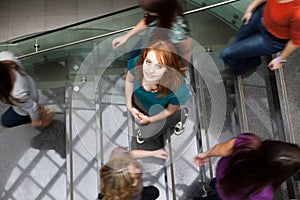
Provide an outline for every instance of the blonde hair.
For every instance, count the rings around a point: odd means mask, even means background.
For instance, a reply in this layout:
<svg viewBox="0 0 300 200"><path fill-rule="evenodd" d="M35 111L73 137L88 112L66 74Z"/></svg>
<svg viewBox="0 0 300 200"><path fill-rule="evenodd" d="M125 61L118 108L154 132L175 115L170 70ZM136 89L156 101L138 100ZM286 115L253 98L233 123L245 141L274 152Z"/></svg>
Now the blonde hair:
<svg viewBox="0 0 300 200"><path fill-rule="evenodd" d="M132 161L132 159L126 158L118 158L110 161L106 164L101 167L100 172L100 191L103 196L102 200L129 200L133 193L137 191L136 186L133 186L134 182L134 180L131 176L128 170L128 166Z"/></svg>

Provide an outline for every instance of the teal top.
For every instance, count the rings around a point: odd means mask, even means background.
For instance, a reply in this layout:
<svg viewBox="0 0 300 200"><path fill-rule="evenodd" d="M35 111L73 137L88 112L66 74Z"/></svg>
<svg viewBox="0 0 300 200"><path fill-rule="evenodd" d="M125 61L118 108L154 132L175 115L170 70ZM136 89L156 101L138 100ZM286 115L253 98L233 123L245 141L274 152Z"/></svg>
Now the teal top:
<svg viewBox="0 0 300 200"><path fill-rule="evenodd" d="M183 78L182 83L182 84L177 90L172 92L172 91L166 96L157 98L158 93L156 92L150 92L145 90L143 86L139 84L134 74L133 70L129 71L134 75L134 89L133 94L141 105L146 109L150 116L156 115L164 109L170 104L178 106L186 104L186 103L190 96L190 93L188 88Z"/></svg>

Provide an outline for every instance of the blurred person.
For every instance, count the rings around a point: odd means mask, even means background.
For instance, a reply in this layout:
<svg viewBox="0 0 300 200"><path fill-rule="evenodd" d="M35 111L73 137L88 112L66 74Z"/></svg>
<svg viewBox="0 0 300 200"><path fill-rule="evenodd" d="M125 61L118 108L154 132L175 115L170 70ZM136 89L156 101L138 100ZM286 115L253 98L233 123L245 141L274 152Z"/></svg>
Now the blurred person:
<svg viewBox="0 0 300 200"><path fill-rule="evenodd" d="M30 123L34 127L39 127L44 128L48 126L52 120L54 113L52 110L46 109L38 105L38 94L35 81L27 74L21 63L11 52L7 51L0 52L0 100L4 103L10 105L9 109L4 112L1 118L1 122L2 126L10 128L24 124Z"/></svg>
<svg viewBox="0 0 300 200"><path fill-rule="evenodd" d="M150 43L156 40L168 40L174 44L177 50L179 55L182 55L183 59L181 60L182 64L181 66L186 67L191 57L191 39L187 36L189 33L189 29L188 25L184 19L181 6L177 0L137 0L138 4L141 8L145 10L145 14L143 18L127 33L114 39L112 43L113 48L117 48L122 45L130 38L140 32L144 30L148 27L157 27L151 34ZM129 53L128 57L129 61L129 69L134 66L136 56L138 56L140 52L140 48ZM142 46L138 42L137 46ZM148 43L145 44L147 47Z"/></svg>
<svg viewBox="0 0 300 200"><path fill-rule="evenodd" d="M207 163L211 157L221 157L217 165L216 174L216 188L218 196L223 200L239 200L243 199L256 200L272 200L276 189L286 180L294 174L300 169L300 149L298 145L285 142L270 140L266 140L262 141L261 138L254 134L248 133L244 133L226 142L219 143L209 150L203 153L198 154L194 156L193 163L199 167ZM198 200L202 198L194 198Z"/></svg>
<svg viewBox="0 0 300 200"><path fill-rule="evenodd" d="M159 192L156 187L152 186L143 187L143 179L142 181L143 170L141 165L136 159L148 157L153 157L166 160L168 156L167 152L163 150L148 151L144 150L137 150L127 151L125 148L119 147L113 150L107 163L101 167L100 172L100 194L98 195L98 199L105 200L156 200L159 196Z"/></svg>
<svg viewBox="0 0 300 200"><path fill-rule="evenodd" d="M182 105L185 105L190 95L189 90L184 79L186 69L180 68L178 56L174 47L171 43L164 41L157 41L152 44L143 50L136 63L135 67L127 73L125 85L126 106L132 115L141 125L136 138L139 145L145 142L154 144L147 150L158 149L164 147L163 136L169 128L173 128L174 133L178 135L184 131L188 114L188 109L184 108L180 109Z"/></svg>
<svg viewBox="0 0 300 200"><path fill-rule="evenodd" d="M269 70L274 70L279 69L289 56L297 49L300 44L300 0L254 0L247 8L242 19L243 20L243 24L236 35L232 43L226 47L224 49L221 53L221 57L232 73L236 75L255 71L258 66L262 63L260 56L263 56L278 53L278 56L271 60L268 64Z"/></svg>

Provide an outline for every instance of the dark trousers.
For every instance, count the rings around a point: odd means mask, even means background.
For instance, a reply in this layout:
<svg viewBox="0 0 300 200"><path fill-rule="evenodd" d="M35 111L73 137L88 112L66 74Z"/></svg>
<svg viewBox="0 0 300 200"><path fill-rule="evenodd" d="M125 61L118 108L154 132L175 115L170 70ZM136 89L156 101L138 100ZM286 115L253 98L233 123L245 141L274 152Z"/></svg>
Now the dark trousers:
<svg viewBox="0 0 300 200"><path fill-rule="evenodd" d="M215 178L211 180L210 185L209 185L212 191L214 191L214 194L211 194L205 197L194 197L193 200L221 200L217 193L216 186L216 180Z"/></svg>
<svg viewBox="0 0 300 200"><path fill-rule="evenodd" d="M142 200L156 200L159 196L159 190L154 186L146 186L148 187L143 187L142 196Z"/></svg>
<svg viewBox="0 0 300 200"><path fill-rule="evenodd" d="M181 122L181 116L185 115L181 113L184 112L180 109L176 111L171 115L166 118L155 122L150 123L146 125L141 125L140 127L141 137L145 139L149 138L156 139L162 137L163 134L166 133L169 128L174 127L180 120ZM138 101L133 94L132 101L132 105L141 112L145 115L150 116L146 109L142 106L142 104L138 102Z"/></svg>
<svg viewBox="0 0 300 200"><path fill-rule="evenodd" d="M9 128L21 125L26 124L31 122L29 115L25 116L20 115L15 112L11 106L7 111L5 111L1 118L1 122L2 126Z"/></svg>
<svg viewBox="0 0 300 200"><path fill-rule="evenodd" d="M155 122L150 123L146 125L142 125L140 128L141 133L142 137L143 138L147 139L148 138L157 138L161 137L164 133L166 133L168 129L174 127L181 119L181 114L182 110L181 109L176 111L173 114L165 119L160 120Z"/></svg>
<svg viewBox="0 0 300 200"><path fill-rule="evenodd" d="M247 25L242 25L235 37L232 43L223 49L221 56L223 60L227 65L231 69L240 74L257 67L262 63L260 56L270 55L276 53L280 51L285 47L285 43L276 41L268 32L262 24L261 18L264 5L261 5L254 11L250 20Z"/></svg>

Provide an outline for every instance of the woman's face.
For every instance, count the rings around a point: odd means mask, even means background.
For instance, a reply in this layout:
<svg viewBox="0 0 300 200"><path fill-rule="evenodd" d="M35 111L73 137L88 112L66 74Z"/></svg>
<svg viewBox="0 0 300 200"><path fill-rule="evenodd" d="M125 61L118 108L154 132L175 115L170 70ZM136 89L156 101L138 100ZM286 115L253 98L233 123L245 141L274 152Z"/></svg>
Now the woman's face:
<svg viewBox="0 0 300 200"><path fill-rule="evenodd" d="M167 69L167 67L159 63L156 57L156 53L153 51L149 51L144 61L143 66L143 76L146 81L152 82L156 82L160 80L163 76L165 73Z"/></svg>
<svg viewBox="0 0 300 200"><path fill-rule="evenodd" d="M137 186L139 180L142 175L142 171L141 169L137 163L134 162L128 165L128 170L130 174L131 178L135 179L134 180L133 186Z"/></svg>

